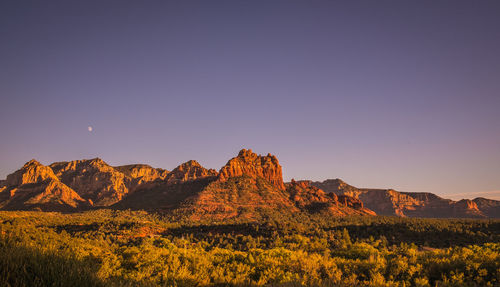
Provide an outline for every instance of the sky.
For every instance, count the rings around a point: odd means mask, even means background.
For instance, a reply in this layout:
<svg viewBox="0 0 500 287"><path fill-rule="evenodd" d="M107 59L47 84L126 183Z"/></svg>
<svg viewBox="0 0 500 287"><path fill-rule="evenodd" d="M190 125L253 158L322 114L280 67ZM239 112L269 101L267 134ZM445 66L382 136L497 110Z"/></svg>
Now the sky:
<svg viewBox="0 0 500 287"><path fill-rule="evenodd" d="M284 178L320 180L338 177L357 187L392 188L405 191L431 192L452 199L482 197L500 199L500 1L273 1L110 1L22 1L0 1L0 178L4 178L34 157L42 163L99 157L112 165L143 163L171 170L184 161L195 159L208 168L219 169L243 147L261 154L275 153L283 167Z"/></svg>

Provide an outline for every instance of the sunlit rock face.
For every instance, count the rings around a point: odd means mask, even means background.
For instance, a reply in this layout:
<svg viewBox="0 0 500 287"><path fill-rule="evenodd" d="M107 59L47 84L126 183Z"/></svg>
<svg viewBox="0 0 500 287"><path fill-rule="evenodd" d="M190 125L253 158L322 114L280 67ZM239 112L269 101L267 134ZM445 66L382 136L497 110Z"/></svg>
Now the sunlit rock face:
<svg viewBox="0 0 500 287"><path fill-rule="evenodd" d="M354 187L338 179L326 180L322 182L294 181L284 184L282 176L282 169L276 157L270 154L266 156L257 155L250 150L243 149L217 172L213 169L206 169L196 161L191 160L180 165L170 172L165 170L142 164L136 164L113 167L98 158L65 162L57 162L47 166L32 160L0 182L0 210L11 210L79 211L91 208L121 208L140 209L189 214L192 219L214 218L219 219L238 217L259 219L263 214L279 214L290 216L296 213L323 213L327 216L364 215L390 215L416 217L496 218L500 217L500 201L481 198L456 201L445 199L431 193L402 192L391 189L371 189Z"/></svg>
<svg viewBox="0 0 500 287"><path fill-rule="evenodd" d="M154 168L148 165L144 164L132 164L130 165L126 165L113 167L118 171L121 172L133 180L133 185L139 185L148 182L152 182L165 179L170 171L158 168Z"/></svg>
<svg viewBox="0 0 500 287"><path fill-rule="evenodd" d="M216 177L218 172L213 169L207 169L202 166L195 160L191 160L180 165L173 170L166 176L165 180L169 183L176 183L189 181L209 177Z"/></svg>
<svg viewBox="0 0 500 287"><path fill-rule="evenodd" d="M329 193L333 193L338 196L345 195L358 199L368 208L380 215L390 215L414 217L443 217L472 218L499 217L500 206L500 202L493 200L483 200L479 199L454 201L449 199L442 198L432 193L422 192L402 192L391 189L377 189L357 188L347 184L339 179L331 179L321 182L312 182L313 185L324 190Z"/></svg>
<svg viewBox="0 0 500 287"><path fill-rule="evenodd" d="M292 180L291 182L286 184L287 191L290 195L290 198L295 204L299 208L306 211L315 213L320 212L326 212L337 216L354 215L375 215L374 212L364 207L362 202L358 199L347 195L337 195L333 193L326 193L322 190L312 185L310 181L305 180L299 181Z"/></svg>
<svg viewBox="0 0 500 287"><path fill-rule="evenodd" d="M219 173L219 181L225 181L229 178L245 175L254 178L260 177L265 179L283 191L285 188L282 175L282 169L276 157L270 154L266 156L257 155L250 150L242 149L239 153L237 157L230 159L224 167L222 167Z"/></svg>
<svg viewBox="0 0 500 287"><path fill-rule="evenodd" d="M93 204L91 202L82 198L72 189L60 181L56 176L51 168L43 165L35 160L30 160L23 167L12 174L8 175L6 180L1 183L0 192L0 208L6 210L31 210L35 209L47 211L73 211L88 208Z"/></svg>
<svg viewBox="0 0 500 287"><path fill-rule="evenodd" d="M83 197L87 198L93 201L94 205L99 206L108 206L121 200L129 191L127 184L128 178L122 173L112 167L99 158L87 160L79 160L68 162L53 163L50 166L61 181L76 191Z"/></svg>
<svg viewBox="0 0 500 287"><path fill-rule="evenodd" d="M37 161L33 159L28 162L20 169L12 174L8 175L5 182L7 186L17 186L25 184L41 182L47 179L57 180L56 176L51 168L43 165Z"/></svg>

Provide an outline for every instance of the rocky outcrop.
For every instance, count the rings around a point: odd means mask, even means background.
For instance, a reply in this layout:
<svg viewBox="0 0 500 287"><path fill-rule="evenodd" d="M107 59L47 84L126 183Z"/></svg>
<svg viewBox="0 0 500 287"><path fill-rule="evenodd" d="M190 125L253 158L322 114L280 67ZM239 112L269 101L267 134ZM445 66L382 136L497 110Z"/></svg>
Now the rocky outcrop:
<svg viewBox="0 0 500 287"><path fill-rule="evenodd" d="M477 204L473 201L468 199L462 199L452 204L452 208L454 209L455 217L461 216L463 214L469 215L466 217L486 217L479 209Z"/></svg>
<svg viewBox="0 0 500 287"><path fill-rule="evenodd" d="M287 191L290 195L290 199L301 209L308 209L314 212L313 207L322 205L320 203L328 203L337 204L337 197L328 197L324 191L316 187L310 185L310 181L302 180L304 181L296 181L293 179L287 186Z"/></svg>
<svg viewBox="0 0 500 287"><path fill-rule="evenodd" d="M357 188L347 184L339 179L331 179L321 182L312 182L313 185L330 193L334 193L338 195L346 195L358 199L368 208L380 215L390 215L416 217L431 217L446 218L450 217L465 218L481 218L490 216L477 205L475 201L467 200L456 201L442 198L432 193L402 192L396 191L392 189L375 189Z"/></svg>
<svg viewBox="0 0 500 287"><path fill-rule="evenodd" d="M121 200L129 191L128 183L129 179L125 174L116 170L99 158L87 160L79 160L68 162L62 162L54 163L50 165L56 175L64 183L76 191L83 197L92 200L95 206L109 206Z"/></svg>
<svg viewBox="0 0 500 287"><path fill-rule="evenodd" d="M357 209L364 209L364 205L362 201L356 198L346 195L338 195L337 197L337 201L342 205L346 207Z"/></svg>
<svg viewBox="0 0 500 287"><path fill-rule="evenodd" d="M49 179L56 180L58 179L51 168L44 165L33 159L28 162L20 169L12 174L8 175L5 182L6 186L19 186L25 184L33 183L37 183Z"/></svg>
<svg viewBox="0 0 500 287"><path fill-rule="evenodd" d="M180 165L173 170L167 175L165 180L169 183L176 183L183 182L200 179L208 177L216 177L218 172L213 169L207 169L202 166L195 160L191 160Z"/></svg>
<svg viewBox="0 0 500 287"><path fill-rule="evenodd" d="M322 182L311 182L311 185L315 186L324 190L325 192L330 193L335 193L339 192L346 193L350 192L353 194L360 189L357 188L352 186L337 178L338 179L328 179Z"/></svg>
<svg viewBox="0 0 500 287"><path fill-rule="evenodd" d="M46 180L34 185L24 185L10 190L10 199L6 201L4 206L6 210L13 209L17 210L22 209L30 210L37 209L45 211L75 211L89 208L92 204L91 202L83 199L73 190L59 181L55 180Z"/></svg>
<svg viewBox="0 0 500 287"><path fill-rule="evenodd" d="M489 199L483 198L476 198L472 201L476 204L478 209L486 216L492 218L500 218L500 201L496 200Z"/></svg>
<svg viewBox="0 0 500 287"><path fill-rule="evenodd" d="M239 153L237 157L230 159L224 167L222 167L219 173L219 180L223 182L230 178L242 176L244 175L253 178L262 178L268 181L279 189L284 190L285 188L282 176L282 169L276 157L270 154L266 156L257 155L250 150L242 149Z"/></svg>
<svg viewBox="0 0 500 287"><path fill-rule="evenodd" d="M371 211L365 208L359 200L343 195L339 201L335 195L329 195L320 189L310 185L308 181L298 181L287 184L283 183L281 167L276 157L271 155L263 156L258 155L249 150L244 149L239 152L238 156L231 159L218 173L205 171L197 162L191 161L180 166L171 172L165 180L170 183L163 188L149 191L140 191L127 198L155 198L154 194L162 194L149 202L161 203L161 207L170 209L173 213L187 215L193 220L208 219L222 219L233 218L260 219L263 215L270 216L291 216L295 213L321 213L334 216L357 215L376 215ZM169 202L179 202L179 205L171 205L164 201L165 198L169 198ZM202 172L193 173L189 170L201 170ZM187 183L191 185L192 189L186 190ZM181 202L177 201L183 196L187 196ZM196 176L187 176L191 174L196 174Z"/></svg>
<svg viewBox="0 0 500 287"><path fill-rule="evenodd" d="M121 172L134 181L133 185L139 185L148 182L160 181L165 179L169 173L169 171L164 169L158 168L154 168L148 165L142 164L134 164L130 165L126 165L113 167L118 171Z"/></svg>
<svg viewBox="0 0 500 287"><path fill-rule="evenodd" d="M23 203L27 207L33 206L34 202L51 204L53 210L58 210L57 201L62 209L66 211L68 206L77 208L81 207L83 201L85 206L109 206L121 200L127 195L135 190L146 186L151 187L156 184L163 183L169 172L162 169L156 169L149 166L140 164L115 167L109 165L99 158L87 160L78 160L67 162L56 162L47 167L34 160L29 161L19 170L8 176L0 187L0 202L4 202L4 209L14 206L22 210ZM24 198L29 194L34 199L12 201L15 194ZM11 202L6 206L7 199ZM13 194L8 196L6 191ZM50 199L55 197L57 200Z"/></svg>
<svg viewBox="0 0 500 287"><path fill-rule="evenodd" d="M94 207L158 210L180 214L189 214L194 219L214 218L219 219L238 217L258 219L265 214L274 214L280 216L291 216L297 212L319 213L338 216L351 215L389 215L419 217L470 217L475 218L500 217L500 201L481 198L457 201L442 198L432 193L421 193L401 192L391 189L370 189L353 187L339 179L326 180L322 182L294 181L284 184L282 176L282 169L276 157L269 154L265 156L258 155L249 150L244 149L217 172L212 169L206 169L194 160L181 164L171 172L141 164L112 167L99 158L66 162L59 162L46 166L34 160L27 162L22 168L0 181L0 210L30 209L76 211Z"/></svg>
<svg viewBox="0 0 500 287"><path fill-rule="evenodd" d="M37 209L47 211L74 211L89 208L92 204L91 202L82 198L71 188L59 181L50 167L44 166L35 160L31 160L20 169L7 177L7 179L1 184L0 191L0 208L6 210L30 210Z"/></svg>
<svg viewBox="0 0 500 287"><path fill-rule="evenodd" d="M114 205L113 208L126 209L145 209L154 210L171 211L179 207L182 202L188 198L194 196L204 189L208 184L216 179L217 175L216 170L203 168L197 161L191 160L180 165L170 172L166 174L164 178L148 182L139 186L136 191L128 195L122 200Z"/></svg>
<svg viewBox="0 0 500 287"><path fill-rule="evenodd" d="M258 177L254 178L246 175L235 177L230 177L225 181L217 180L213 181L191 197L187 198L176 210L181 214L190 214L190 218L194 220L207 219L209 218L218 220L232 218L260 219L263 214L272 214L289 215L301 211L290 201L288 193L274 185L264 178Z"/></svg>
<svg viewBox="0 0 500 287"><path fill-rule="evenodd" d="M338 216L341 215L376 215L374 212L364 207L362 202L358 199L345 195L337 195L333 193L326 193L322 190L312 185L311 186L311 181L297 181L293 180L287 185L287 191L290 195L290 199L295 203L298 208L314 213L319 212L327 212Z"/></svg>

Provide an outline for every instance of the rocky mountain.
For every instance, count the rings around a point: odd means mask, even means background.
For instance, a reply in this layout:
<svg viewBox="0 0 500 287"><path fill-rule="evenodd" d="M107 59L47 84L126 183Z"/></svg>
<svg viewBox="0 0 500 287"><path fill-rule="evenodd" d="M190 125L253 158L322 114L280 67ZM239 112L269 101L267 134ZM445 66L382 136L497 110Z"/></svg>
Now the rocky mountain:
<svg viewBox="0 0 500 287"><path fill-rule="evenodd" d="M51 168L43 165L35 160L31 160L20 169L14 173L8 176L6 180L0 183L0 208L4 210L20 210L45 209L61 211L68 211L80 209L87 209L93 204L89 201L84 199L72 189L60 181L53 172Z"/></svg>
<svg viewBox="0 0 500 287"><path fill-rule="evenodd" d="M274 156L270 154L266 156L261 156L254 153L250 150L242 149L239 153L237 157L230 159L224 167L222 167L219 173L219 181L224 181L230 178L245 175L252 178L263 178L278 188L284 190L285 188L282 175L282 168L279 164L278 159Z"/></svg>
<svg viewBox="0 0 500 287"><path fill-rule="evenodd" d="M67 162L58 162L45 166L34 160L28 162L22 168L10 175L0 185L0 208L8 210L19 209L38 209L50 211L75 211L92 208L109 206L119 201L125 196L139 187L163 180L167 177L168 171L153 168L146 165L134 165L115 167L110 166L99 158L87 160L79 160Z"/></svg>
<svg viewBox="0 0 500 287"><path fill-rule="evenodd" d="M473 200L466 200L454 201L449 199L445 199L431 193L405 192L401 192L390 189L380 189L358 188L347 184L339 179L330 179L322 182L313 182L312 185L322 189L326 192L341 195L348 195L361 200L365 206L380 215L390 215L416 217L434 217L447 218L447 217L470 218L499 217L500 201L491 200L478 198Z"/></svg>
<svg viewBox="0 0 500 287"><path fill-rule="evenodd" d="M51 164L50 167L58 178L65 184L78 192L79 195L92 201L95 206L109 206L121 200L129 191L133 182L132 178L114 168L98 158L88 160L77 160L69 162L59 162Z"/></svg>
<svg viewBox="0 0 500 287"><path fill-rule="evenodd" d="M488 199L480 197L474 199L473 202L476 203L477 207L482 213L488 217L493 218L500 218L500 201Z"/></svg>
<svg viewBox="0 0 500 287"><path fill-rule="evenodd" d="M140 208L170 211L174 214L186 215L195 220L206 218L221 219L238 217L239 218L257 219L264 214L277 213L284 215L291 215L302 212L321 212L339 216L352 214L365 215L375 215L372 211L365 208L359 200L346 196L339 198L329 195L305 182L298 183L284 184L282 176L282 169L276 157L269 154L265 156L257 155L250 150L242 149L237 156L231 159L218 172L206 169L193 160L181 165L171 172L176 176L168 175L164 183L151 188L142 189L128 196L113 207L118 208Z"/></svg>
<svg viewBox="0 0 500 287"><path fill-rule="evenodd" d="M277 158L270 154L262 156L244 148L218 171L205 168L193 160L183 163L171 171L140 164L127 165L114 167L98 158L65 162L58 162L45 166L35 160L31 160L0 183L0 210L78 211L94 208L140 209L164 212L174 215L194 219L210 219L241 218L256 219L271 214L282 216L291 216L302 213L320 213L327 216L364 215L386 215L428 217L500 217L500 202L483 198L457 201L442 198L431 193L415 193L401 192L390 189L374 189L358 188L347 184L339 179L317 182L293 180L289 183L283 183L282 168Z"/></svg>
<svg viewBox="0 0 500 287"><path fill-rule="evenodd" d="M306 212L313 213L320 212L338 216L355 214L364 215L374 215L373 211L363 208L362 203L358 205L350 205L327 195L322 191L309 185L305 182L287 184L283 183L282 169L277 158L270 154L263 156L255 154L252 150L242 149L237 156L229 160L220 170L216 179L211 180L197 192L182 202L177 211L183 214L191 214L191 219L211 218L220 219L236 217L240 218L257 219L264 214L279 214L283 216L291 216L295 213ZM360 202L353 197L352 201Z"/></svg>
<svg viewBox="0 0 500 287"><path fill-rule="evenodd" d="M175 168L185 173L175 178L183 178L184 182L172 182L168 181L162 186L137 192L118 204L118 206L129 208L136 206L139 198L148 200L145 206L169 209L176 214L188 215L192 219L212 218L216 219L237 218L257 219L264 214L275 213L286 215L303 212L322 212L332 215L347 215L351 214L368 215L375 215L372 211L365 208L359 200L346 196L340 198L329 196L322 191L303 182L287 184L283 183L282 170L277 158L272 155L263 156L255 154L252 150L243 149L217 172L201 168L198 163L192 161ZM191 172L185 172L193 168L201 169L198 176L191 178L185 176Z"/></svg>

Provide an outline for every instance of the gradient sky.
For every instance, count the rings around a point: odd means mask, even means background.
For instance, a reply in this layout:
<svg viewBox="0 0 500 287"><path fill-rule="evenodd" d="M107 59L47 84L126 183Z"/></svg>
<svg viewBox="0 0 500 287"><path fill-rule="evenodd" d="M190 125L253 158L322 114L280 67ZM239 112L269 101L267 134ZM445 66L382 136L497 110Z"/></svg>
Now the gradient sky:
<svg viewBox="0 0 500 287"><path fill-rule="evenodd" d="M484 196L500 200L500 1L233 1L37 1L8 0L0 2L0 179L34 158L45 164L57 161L99 157L113 165L140 163L170 169L187 160L196 159L204 166L219 169L244 146L262 154L272 153L278 156L286 178L321 180L338 177L356 186L390 188L408 191L427 191L453 198Z"/></svg>

